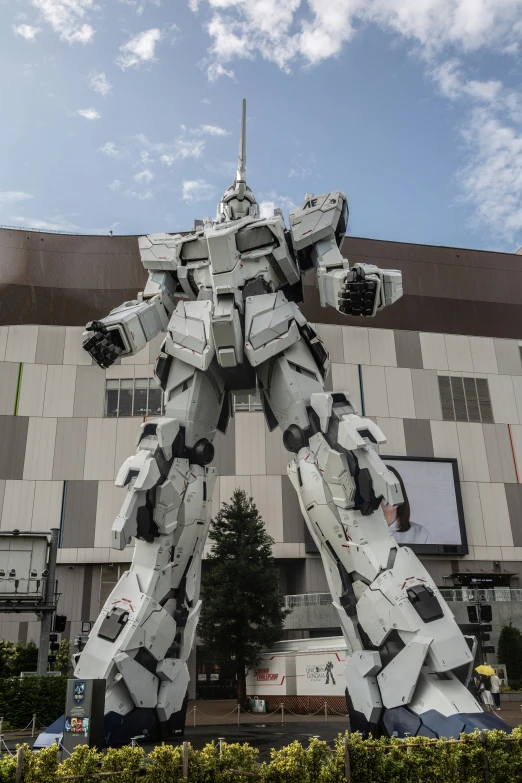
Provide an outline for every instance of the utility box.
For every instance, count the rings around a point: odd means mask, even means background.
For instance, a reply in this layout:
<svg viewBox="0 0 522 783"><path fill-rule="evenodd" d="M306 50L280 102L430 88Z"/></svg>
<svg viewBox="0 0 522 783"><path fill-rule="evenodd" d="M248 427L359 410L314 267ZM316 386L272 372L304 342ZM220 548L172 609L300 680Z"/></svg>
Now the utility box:
<svg viewBox="0 0 522 783"><path fill-rule="evenodd" d="M68 682L66 701L63 739L62 743L65 750L70 753L79 745L87 745L91 747L96 747L101 750L104 743L104 713L106 680L97 679L82 679L70 678Z"/></svg>

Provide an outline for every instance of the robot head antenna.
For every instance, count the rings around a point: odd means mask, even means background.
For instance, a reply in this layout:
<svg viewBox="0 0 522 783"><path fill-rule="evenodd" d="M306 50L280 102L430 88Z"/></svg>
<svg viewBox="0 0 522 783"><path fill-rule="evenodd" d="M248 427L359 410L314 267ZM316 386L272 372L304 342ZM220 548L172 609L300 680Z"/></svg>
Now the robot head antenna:
<svg viewBox="0 0 522 783"><path fill-rule="evenodd" d="M256 200L251 190L246 183L246 99L243 99L237 171L235 177L233 185L228 188L219 203L217 221L224 222L240 219L247 216L259 217L259 208Z"/></svg>

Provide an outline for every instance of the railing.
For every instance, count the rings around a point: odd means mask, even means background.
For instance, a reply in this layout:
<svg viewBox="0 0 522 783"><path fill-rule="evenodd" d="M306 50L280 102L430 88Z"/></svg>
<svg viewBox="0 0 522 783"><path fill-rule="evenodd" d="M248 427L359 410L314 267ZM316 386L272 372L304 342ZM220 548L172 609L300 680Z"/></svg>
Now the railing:
<svg viewBox="0 0 522 783"><path fill-rule="evenodd" d="M477 599L482 602L493 602L522 601L522 589L514 589L498 587L485 589L459 588L452 589L446 588L440 588L440 595L448 602L455 602L476 603ZM289 595L285 596L285 607L292 609L301 607L318 606L325 606L331 604L332 598L331 593L310 593L308 594Z"/></svg>
<svg viewBox="0 0 522 783"><path fill-rule="evenodd" d="M459 602L474 603L478 600L482 602L495 602L522 601L522 589L514 589L499 587L485 589L467 588L457 588L453 589L447 588L441 588L440 592L443 598L449 602Z"/></svg>
<svg viewBox="0 0 522 783"><path fill-rule="evenodd" d="M262 411L263 409L260 397L258 393L254 394L241 394L243 395L235 394L233 396L233 403L234 411L240 412L245 411L251 412L256 411Z"/></svg>
<svg viewBox="0 0 522 783"><path fill-rule="evenodd" d="M41 577L20 578L15 576L12 577L7 574L4 576L0 576L0 595L19 598L26 598L33 599L39 597L43 598L45 594L47 578Z"/></svg>
<svg viewBox="0 0 522 783"><path fill-rule="evenodd" d="M311 594L289 595L285 596L285 607L292 609L299 607L318 606L325 606L331 604L332 601L332 597L330 593L309 593Z"/></svg>

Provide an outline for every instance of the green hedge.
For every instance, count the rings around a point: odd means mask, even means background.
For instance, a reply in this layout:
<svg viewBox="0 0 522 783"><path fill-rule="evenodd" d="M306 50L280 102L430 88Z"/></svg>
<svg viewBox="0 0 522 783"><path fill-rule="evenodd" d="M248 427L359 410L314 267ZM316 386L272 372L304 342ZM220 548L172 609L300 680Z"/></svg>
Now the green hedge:
<svg viewBox="0 0 522 783"><path fill-rule="evenodd" d="M33 676L21 678L12 678L0 679L0 716L4 716L4 729L21 729L31 722L34 712L37 716L37 727L45 727L50 724L64 713L67 682L67 677Z"/></svg>
<svg viewBox="0 0 522 783"><path fill-rule="evenodd" d="M448 742L423 738L364 740L357 734L350 736L348 740L352 783L516 783L522 780L522 728L517 728L508 740L503 732L496 731L486 732L482 741L478 733L464 736L460 742ZM262 783L346 783L343 738L340 734L332 750L326 742L312 738L306 748L297 741L279 751L271 750L271 762L258 764L258 751L247 744L223 744L221 755L215 742L198 751L189 746L189 770L188 783L233 783L250 780ZM182 781L182 750L180 746L158 745L147 757L141 748L110 749L104 754L84 746L78 747L70 757L60 764L56 746L32 754L26 745L22 783L58 783L71 775L86 775L78 783L103 783L106 778L96 776L97 772L123 773L110 778L122 783L178 783ZM0 760L0 783L15 783L16 758L3 756ZM250 772L250 776L240 775L237 771Z"/></svg>

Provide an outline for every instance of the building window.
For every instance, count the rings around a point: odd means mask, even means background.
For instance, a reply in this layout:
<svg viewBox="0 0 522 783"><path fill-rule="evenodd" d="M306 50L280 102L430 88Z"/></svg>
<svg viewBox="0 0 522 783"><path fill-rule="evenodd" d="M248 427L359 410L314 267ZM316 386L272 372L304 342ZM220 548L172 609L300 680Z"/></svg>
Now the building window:
<svg viewBox="0 0 522 783"><path fill-rule="evenodd" d="M100 613L104 606L106 601L119 580L130 567L130 563L117 563L113 564L102 564L101 569L100 591L99 604Z"/></svg>
<svg viewBox="0 0 522 783"><path fill-rule="evenodd" d="M490 423L494 422L488 382L485 378L438 375L438 379L443 419L449 421L475 422Z"/></svg>
<svg viewBox="0 0 522 783"><path fill-rule="evenodd" d="M259 390L254 394L243 394L235 393L233 396L233 403L234 411L243 412L263 411Z"/></svg>
<svg viewBox="0 0 522 783"><path fill-rule="evenodd" d="M140 417L162 415L163 411L163 397L161 389L157 387L152 378L137 378L133 379L111 379L106 381L105 410L105 417Z"/></svg>

